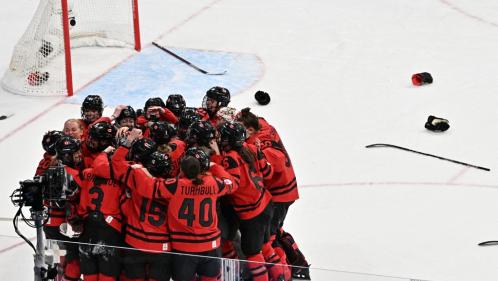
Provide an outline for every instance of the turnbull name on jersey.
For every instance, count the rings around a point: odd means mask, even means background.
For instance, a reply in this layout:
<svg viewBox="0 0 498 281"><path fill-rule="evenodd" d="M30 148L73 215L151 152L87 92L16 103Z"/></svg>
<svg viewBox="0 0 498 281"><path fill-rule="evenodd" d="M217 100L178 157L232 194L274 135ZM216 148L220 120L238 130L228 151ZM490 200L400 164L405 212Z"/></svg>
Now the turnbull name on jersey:
<svg viewBox="0 0 498 281"><path fill-rule="evenodd" d="M198 186L181 186L181 194L186 195L214 195L216 194L215 187L209 186L204 186L200 185Z"/></svg>

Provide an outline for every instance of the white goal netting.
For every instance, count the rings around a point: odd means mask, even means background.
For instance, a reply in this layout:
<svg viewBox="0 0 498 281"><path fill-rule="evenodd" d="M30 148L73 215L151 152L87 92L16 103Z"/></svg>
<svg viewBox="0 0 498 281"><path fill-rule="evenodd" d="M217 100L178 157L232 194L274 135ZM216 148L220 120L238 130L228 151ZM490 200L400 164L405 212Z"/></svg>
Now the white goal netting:
<svg viewBox="0 0 498 281"><path fill-rule="evenodd" d="M71 48L91 46L112 47L129 47L139 50L140 44L138 34L138 11L136 5L137 0L40 0L38 7L26 31L15 46L11 62L2 80L2 85L6 90L18 94L33 96L72 95L72 77L70 49L66 50L67 43Z"/></svg>

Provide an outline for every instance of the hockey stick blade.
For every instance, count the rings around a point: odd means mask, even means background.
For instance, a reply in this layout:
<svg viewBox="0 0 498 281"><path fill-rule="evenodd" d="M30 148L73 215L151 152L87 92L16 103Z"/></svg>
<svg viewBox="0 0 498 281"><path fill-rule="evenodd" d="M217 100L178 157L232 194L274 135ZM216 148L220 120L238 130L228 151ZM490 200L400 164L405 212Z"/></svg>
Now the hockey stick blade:
<svg viewBox="0 0 498 281"><path fill-rule="evenodd" d="M181 57L173 52L169 50L163 46L160 45L155 42L152 42L152 44L156 47L172 56L191 67L200 72L207 75L223 75L227 73L227 71L225 71L217 73L212 73L198 67L187 60Z"/></svg>
<svg viewBox="0 0 498 281"><path fill-rule="evenodd" d="M439 159L466 166L470 167L487 171L491 171L489 170L491 169L479 166L478 166L463 162L435 155L418 151L403 147L390 144L379 143L375 144L367 145L366 148L385 147L389 147L398 149L423 155Z"/></svg>
<svg viewBox="0 0 498 281"><path fill-rule="evenodd" d="M484 241L486 242L482 242L477 245L479 246L498 246L498 241Z"/></svg>
<svg viewBox="0 0 498 281"><path fill-rule="evenodd" d="M0 115L0 120L4 120L14 115L14 113L7 113L9 114L4 114Z"/></svg>

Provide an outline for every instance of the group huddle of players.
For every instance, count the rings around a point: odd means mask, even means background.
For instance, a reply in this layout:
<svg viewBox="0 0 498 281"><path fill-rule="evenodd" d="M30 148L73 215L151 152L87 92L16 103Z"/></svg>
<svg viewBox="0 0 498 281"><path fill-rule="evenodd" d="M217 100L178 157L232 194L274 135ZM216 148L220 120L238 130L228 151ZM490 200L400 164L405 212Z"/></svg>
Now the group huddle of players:
<svg viewBox="0 0 498 281"><path fill-rule="evenodd" d="M51 165L63 165L71 180L65 191L66 199L62 202L46 202L50 217L44 226L46 238L58 241L71 241L64 244L66 252L62 266L62 280L94 280L147 280L151 281L174 280L221 280L221 257L232 259L244 259L244 280L263 280L286 281L294 278L309 279L309 265L290 234L282 229L289 206L299 198L297 184L291 161L277 132L266 120L255 115L247 107L238 112L229 106L230 92L224 87L213 87L207 91L201 108L187 107L182 95L170 95L165 102L159 97L147 99L143 109L135 110L130 106L118 105L111 117L103 117L103 101L99 95L90 95L84 99L81 109L81 119L70 119L65 122L64 131L49 131L43 136L42 143L45 153L35 173L40 176Z"/></svg>

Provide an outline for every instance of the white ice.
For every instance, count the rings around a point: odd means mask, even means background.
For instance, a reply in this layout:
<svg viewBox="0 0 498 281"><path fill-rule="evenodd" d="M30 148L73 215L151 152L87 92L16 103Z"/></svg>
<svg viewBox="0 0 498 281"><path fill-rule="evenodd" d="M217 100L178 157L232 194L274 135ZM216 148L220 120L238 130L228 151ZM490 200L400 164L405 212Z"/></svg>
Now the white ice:
<svg viewBox="0 0 498 281"><path fill-rule="evenodd" d="M375 0L252 1L232 0L140 0L140 14L143 44L147 46L154 39L171 46L258 54L266 67L261 81L232 99L236 108L250 106L278 129L292 158L297 173L301 198L291 208L286 224L314 268L403 277L439 281L498 281L498 247L477 247L478 242L498 239L498 159L497 155L498 91L498 2L494 0ZM0 112L16 112L13 117L0 122L1 189L0 194L0 217L9 219L16 213L8 197L20 180L31 178L42 155L41 135L49 129L61 129L64 119L79 116L79 106L60 103L64 98L34 98L18 96L0 90ZM0 73L8 67L13 47L26 28L38 3L34 0L4 1L0 10ZM10 222L0 221L0 274L2 280L32 280L32 250L26 245L6 249L22 241L16 238ZM75 85L79 89L134 53L125 49L101 50L93 48L74 50ZM365 145L379 142L391 143L490 168L488 172L389 148L366 149ZM438 134L427 131L423 125L430 114L449 119L451 127L447 132ZM430 72L435 79L432 85L417 87L411 86L410 75L424 71ZM266 107L257 106L253 98L254 91L262 89L270 93L273 101ZM312 271L312 280L330 280L328 271ZM23 227L27 236L32 237L34 232ZM346 274L340 280L353 280ZM364 276L358 280L371 280Z"/></svg>

